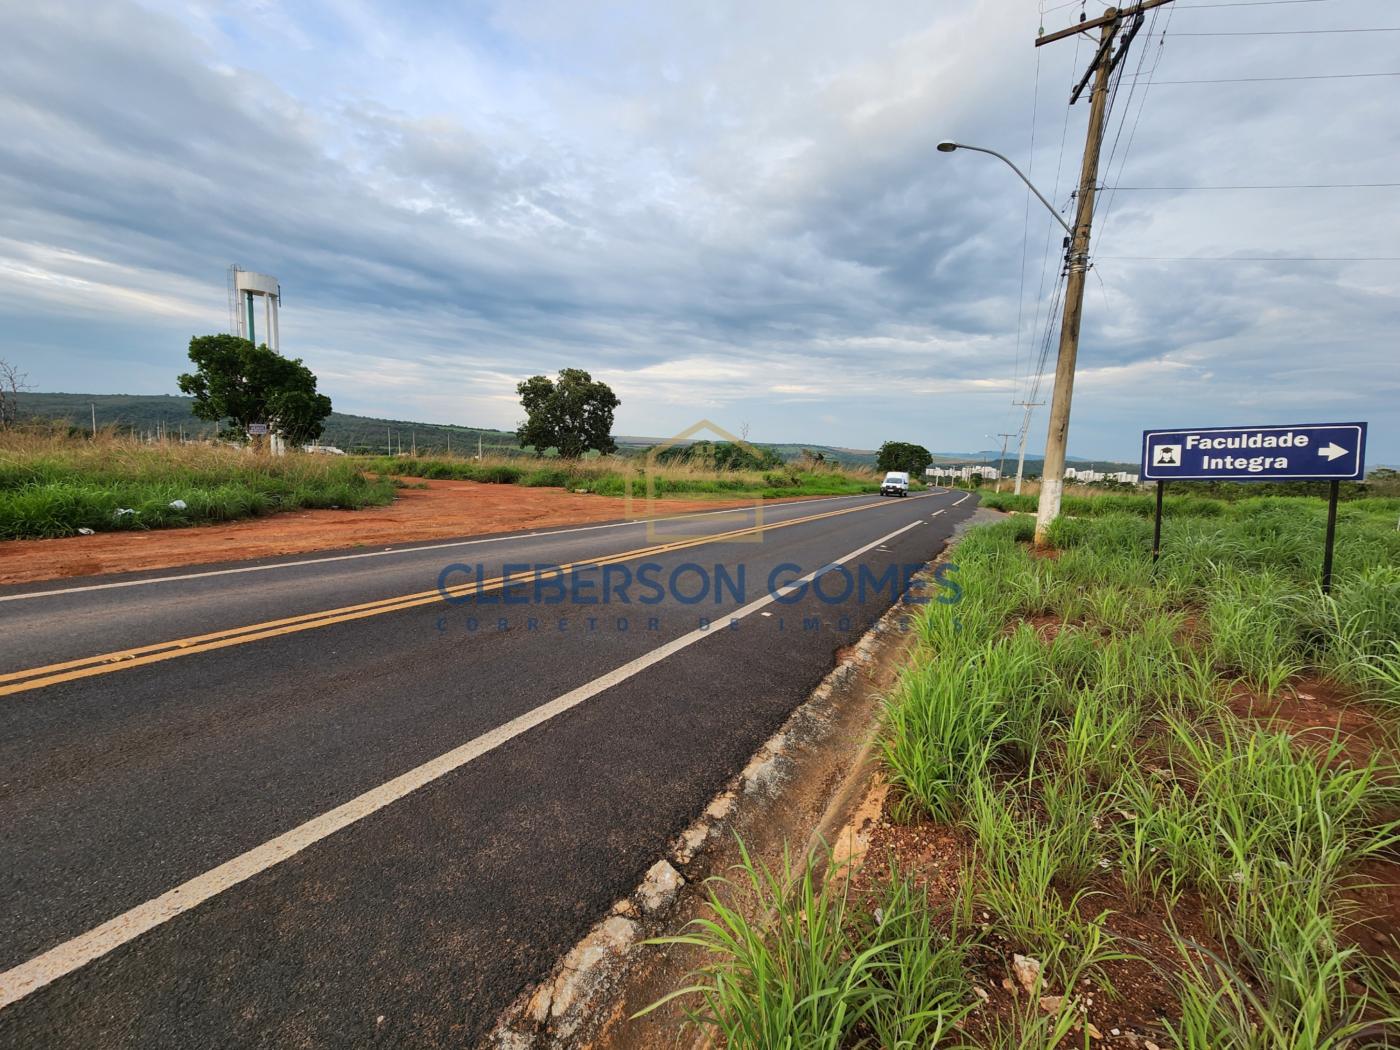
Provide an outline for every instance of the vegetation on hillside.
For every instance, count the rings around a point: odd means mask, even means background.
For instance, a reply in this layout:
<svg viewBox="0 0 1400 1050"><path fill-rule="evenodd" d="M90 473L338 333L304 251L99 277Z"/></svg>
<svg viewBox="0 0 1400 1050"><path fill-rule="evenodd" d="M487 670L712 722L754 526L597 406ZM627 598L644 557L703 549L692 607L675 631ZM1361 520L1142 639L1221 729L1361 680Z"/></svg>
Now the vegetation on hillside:
<svg viewBox="0 0 1400 1050"><path fill-rule="evenodd" d="M817 463L788 464L767 471L718 469L709 464L687 461L654 464L650 469L644 459L612 456L573 460L556 459L524 460L514 457L485 457L481 460L450 458L358 458L366 470L433 479L451 479L530 486L555 486L613 496L630 494L636 498L682 496L777 498L786 496L854 494L879 490L872 472Z"/></svg>
<svg viewBox="0 0 1400 1050"><path fill-rule="evenodd" d="M164 433L197 438L214 436L215 426L195 418L191 412L192 398L165 395L79 394L20 391L15 397L21 419L31 421L64 421L76 433L88 433L94 406L98 428L133 435ZM479 445L486 454L527 456L513 431L362 416L333 411L326 419L320 442L354 453L375 455L416 452L420 455L475 455ZM874 466L875 452L828 446L754 442L754 446L787 462L816 458L853 467ZM625 456L644 456L655 444L655 439L617 436L618 451Z"/></svg>
<svg viewBox="0 0 1400 1050"><path fill-rule="evenodd" d="M1397 745L1400 710L1400 535L1386 501L1351 503L1338 536L1336 591L1327 598L1316 587L1324 515L1316 500L1256 500L1200 515L1178 506L1155 570L1149 559L1151 522L1107 507L1054 525L1052 555L1032 552L1029 518L974 529L954 553L959 592L945 591L916 617L917 650L887 704L882 760L893 792L862 872L825 872L820 865L771 872L754 863L714 893L714 914L682 938L708 949L710 961L684 993L697 1021L722 1031L729 1046L1086 1047L1119 1032L1180 1050L1296 1050L1393 1045L1400 1024L1395 943L1368 936L1354 923L1381 912L1381 929L1393 928L1392 888L1400 884Z"/></svg>

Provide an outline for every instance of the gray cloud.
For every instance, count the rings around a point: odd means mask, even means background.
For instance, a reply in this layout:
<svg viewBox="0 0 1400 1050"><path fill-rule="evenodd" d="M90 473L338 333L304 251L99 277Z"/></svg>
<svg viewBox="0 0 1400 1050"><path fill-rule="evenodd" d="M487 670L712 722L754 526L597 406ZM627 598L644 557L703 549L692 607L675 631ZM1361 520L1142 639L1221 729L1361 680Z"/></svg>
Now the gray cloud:
<svg viewBox="0 0 1400 1050"><path fill-rule="evenodd" d="M0 303L14 356L46 387L169 391L189 335L224 324L222 270L231 260L279 275L286 293L282 336L345 410L499 425L514 423L513 381L532 372L579 364L612 381L625 398L618 424L627 432L673 432L700 415L753 422L753 437L867 446L896 435L947 448L985 444L984 434L1006 428L1041 342L1059 231L991 157L937 154L937 140L960 136L1030 161L1036 181L1068 204L1086 107L1065 114L1067 87L1087 54L1068 42L1033 52L1036 6L999 0L928 5L641 5L598 12L576 4L512 4L447 14L342 2L266 12L218 2L141 6L34 4L9 16L12 57L0 78ZM1397 265L1140 262L1123 256L1396 254L1395 191L1126 191L1104 196L1086 318L1072 452L1132 456L1142 426L1285 416L1372 418L1378 457L1400 459L1394 428ZM1392 180L1400 129L1392 83L1158 86L1132 93L1135 55L1120 88L1105 179L1125 186ZM1157 80L1387 67L1384 45L1368 39L1172 37L1142 41ZM1258 27L1259 13L1230 10L1173 13L1170 29ZM1368 4L1341 0L1326 12L1288 11L1291 25L1367 20ZM1034 98L1037 150L1026 158ZM1022 237L1030 247L1022 299Z"/></svg>

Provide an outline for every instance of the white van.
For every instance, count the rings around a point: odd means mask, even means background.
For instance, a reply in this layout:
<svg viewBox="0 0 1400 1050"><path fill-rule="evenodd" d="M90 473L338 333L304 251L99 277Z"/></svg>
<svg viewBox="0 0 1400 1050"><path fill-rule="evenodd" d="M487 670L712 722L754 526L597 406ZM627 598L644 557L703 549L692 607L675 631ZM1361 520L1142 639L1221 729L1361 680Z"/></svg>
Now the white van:
<svg viewBox="0 0 1400 1050"><path fill-rule="evenodd" d="M909 476L907 472L889 471L881 484L880 492L883 497L887 495L894 496L907 497L909 490Z"/></svg>

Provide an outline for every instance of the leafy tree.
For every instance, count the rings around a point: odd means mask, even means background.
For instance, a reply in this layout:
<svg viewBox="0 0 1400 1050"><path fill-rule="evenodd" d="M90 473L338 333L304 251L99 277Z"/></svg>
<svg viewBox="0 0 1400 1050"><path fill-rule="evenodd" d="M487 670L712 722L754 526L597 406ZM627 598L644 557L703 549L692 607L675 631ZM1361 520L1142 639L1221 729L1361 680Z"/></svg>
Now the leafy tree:
<svg viewBox="0 0 1400 1050"><path fill-rule="evenodd" d="M194 398L193 415L212 422L232 421L225 433L242 440L250 423L265 423L295 445L318 438L332 409L330 397L316 393L316 376L298 359L286 358L267 347L233 335L223 334L191 338L188 354L197 371L178 376L179 390Z"/></svg>
<svg viewBox="0 0 1400 1050"><path fill-rule="evenodd" d="M518 427L517 436L522 445L532 446L540 453L553 447L562 458L574 459L591 449L604 453L616 451L616 445L611 436L614 412L621 402L605 383L593 380L588 372L580 369L563 369L558 374L558 382L540 374L519 383L517 389L528 418Z"/></svg>
<svg viewBox="0 0 1400 1050"><path fill-rule="evenodd" d="M921 445L896 441L886 441L879 449L876 460L877 469L884 471L903 471L913 476L922 475L924 470L932 463L933 455Z"/></svg>

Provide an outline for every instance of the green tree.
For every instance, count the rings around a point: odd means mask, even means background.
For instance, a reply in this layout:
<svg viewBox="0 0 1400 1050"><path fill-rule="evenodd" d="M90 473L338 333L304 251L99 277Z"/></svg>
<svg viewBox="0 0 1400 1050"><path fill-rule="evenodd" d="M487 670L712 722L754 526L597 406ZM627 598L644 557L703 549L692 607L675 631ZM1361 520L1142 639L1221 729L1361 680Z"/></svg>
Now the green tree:
<svg viewBox="0 0 1400 1050"><path fill-rule="evenodd" d="M588 372L580 369L562 369L556 381L538 374L516 386L528 418L517 429L520 444L534 447L539 454L553 447L561 457L574 459L591 449L604 453L615 452L616 446L611 436L614 412L621 402L605 383L593 380Z"/></svg>
<svg viewBox="0 0 1400 1050"><path fill-rule="evenodd" d="M921 445L896 441L886 441L877 452L876 465L880 471L902 471L914 476L921 476L926 468L932 463L933 455Z"/></svg>
<svg viewBox="0 0 1400 1050"><path fill-rule="evenodd" d="M230 421L225 433L240 440L245 437L249 423L265 423L295 445L318 438L332 409L330 397L316 393L317 378L299 359L285 358L264 345L258 346L238 336L222 334L192 337L188 353L197 370L177 377L180 391L195 398L192 412L198 418L218 423Z"/></svg>

